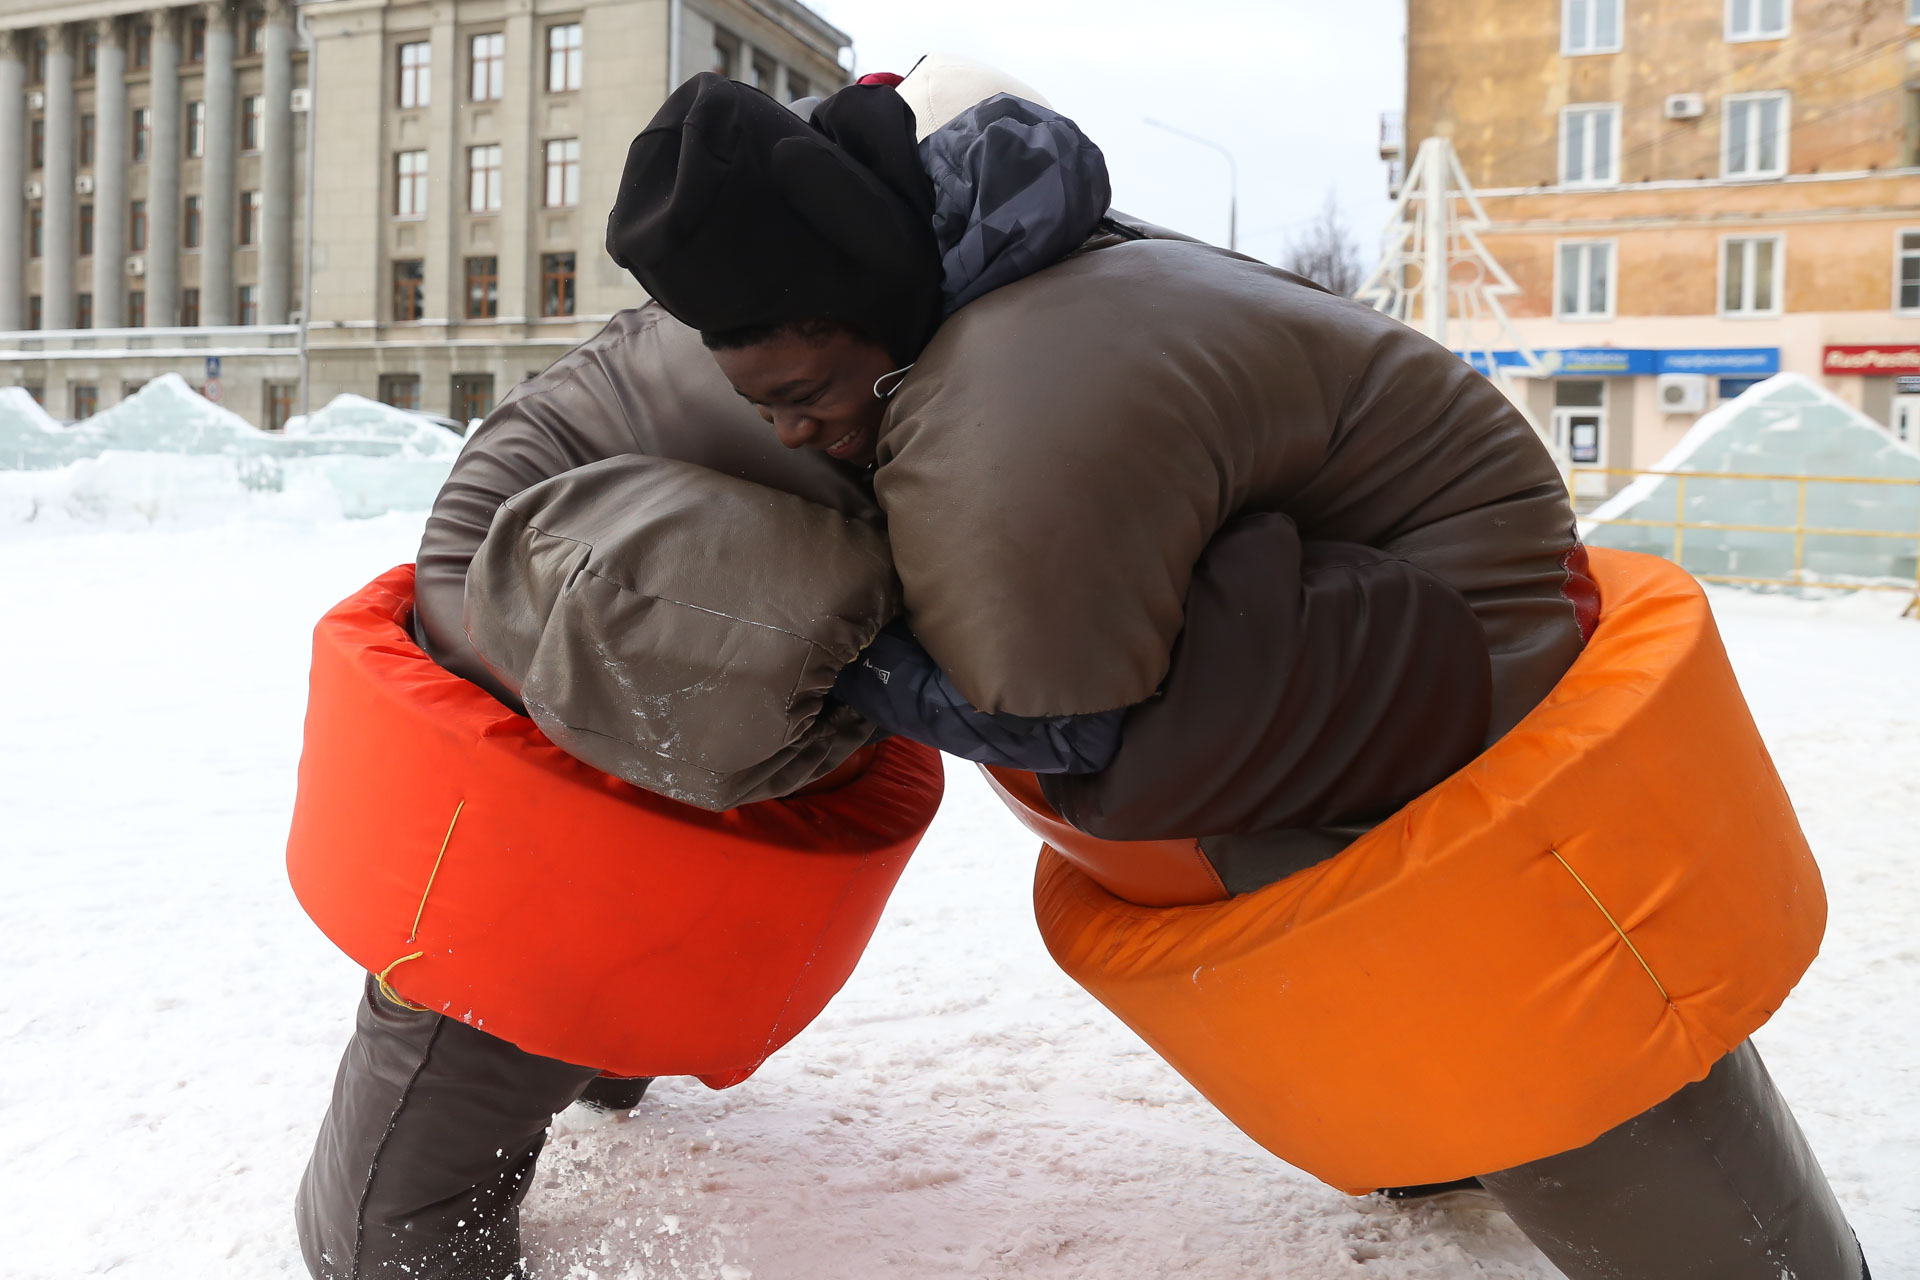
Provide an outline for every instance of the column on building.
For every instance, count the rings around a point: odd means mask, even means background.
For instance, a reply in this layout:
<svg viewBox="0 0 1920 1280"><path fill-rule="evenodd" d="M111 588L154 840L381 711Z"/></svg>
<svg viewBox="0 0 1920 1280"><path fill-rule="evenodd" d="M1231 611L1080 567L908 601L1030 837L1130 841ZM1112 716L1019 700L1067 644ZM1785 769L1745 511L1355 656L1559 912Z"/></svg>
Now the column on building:
<svg viewBox="0 0 1920 1280"><path fill-rule="evenodd" d="M182 195L181 184L183 110L179 76L179 34L174 10L160 9L151 13L151 134L149 150L147 198L149 218L146 287L148 321L159 326L173 326L179 321Z"/></svg>
<svg viewBox="0 0 1920 1280"><path fill-rule="evenodd" d="M237 217L237 133L235 51L235 33L230 9L219 0L203 7L206 24L204 95L206 114L206 150L202 173L203 236L200 291L202 322L210 327L234 324L237 301L233 268Z"/></svg>
<svg viewBox="0 0 1920 1280"><path fill-rule="evenodd" d="M50 329L71 329L75 321L75 251L76 247L74 50L70 30L63 25L47 28L48 47L45 83L45 144L42 275L43 325Z"/></svg>
<svg viewBox="0 0 1920 1280"><path fill-rule="evenodd" d="M294 134L292 49L293 39L291 0L269 0L266 10L264 57L264 141L262 165L263 220L261 258L261 323L285 324L292 310L293 217L294 203Z"/></svg>
<svg viewBox="0 0 1920 1280"><path fill-rule="evenodd" d="M455 320L464 316L464 274L455 250L454 229L464 206L457 198L460 190L455 181L465 156L459 150L457 133L460 104L467 95L467 84L451 74L443 82L441 68L466 68L470 44L463 48L457 39L454 5L435 6L429 38L435 80L428 108L425 137L414 144L429 150L428 193L425 216L418 228L418 255L424 259L425 318ZM392 204L385 206L381 223L383 241L393 245ZM390 257L383 267L381 301L391 296ZM432 412L445 412L432 389L428 388L425 403ZM391 177L395 160L390 152L380 160ZM509 49L510 58L525 59L525 51Z"/></svg>
<svg viewBox="0 0 1920 1280"><path fill-rule="evenodd" d="M789 70L785 62L778 62L775 68L774 84L768 90L776 100L784 104L789 102L792 98L789 74Z"/></svg>
<svg viewBox="0 0 1920 1280"><path fill-rule="evenodd" d="M540 101L532 59L513 58L509 61L504 96L499 114L503 155L503 197L497 250L501 317L526 317L538 315L538 274L534 235L545 186L544 161L535 120ZM508 51L535 47L539 29L531 12L509 14L504 27Z"/></svg>
<svg viewBox="0 0 1920 1280"><path fill-rule="evenodd" d="M24 235L25 131L25 62L24 33L0 31L0 331L18 330L24 325L25 242Z"/></svg>
<svg viewBox="0 0 1920 1280"><path fill-rule="evenodd" d="M95 86L95 236L92 262L93 324L102 328L119 328L125 325L125 262L128 212L127 177L129 112L126 73L125 27L117 18L98 20Z"/></svg>

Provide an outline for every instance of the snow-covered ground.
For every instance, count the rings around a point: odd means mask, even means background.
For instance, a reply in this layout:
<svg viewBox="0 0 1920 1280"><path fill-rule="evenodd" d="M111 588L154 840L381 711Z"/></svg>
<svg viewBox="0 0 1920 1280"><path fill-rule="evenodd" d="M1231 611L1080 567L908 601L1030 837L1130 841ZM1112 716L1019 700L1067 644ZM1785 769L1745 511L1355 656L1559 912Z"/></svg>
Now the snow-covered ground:
<svg viewBox="0 0 1920 1280"><path fill-rule="evenodd" d="M414 550L419 515L345 521L292 516L139 532L0 528L0 665L8 689L0 738L0 1040L0 1275L47 1279L112 1274L151 1280L301 1276L289 1208L357 997L357 975L300 914L280 868L304 703L307 632L323 608ZM1551 1276L1540 1257L1485 1203L1405 1209L1336 1194L1260 1152L1052 965L1035 934L1028 899L1034 847L966 768L954 767L946 807L906 875L860 971L822 1018L743 1087L715 1094L688 1080L663 1081L633 1118L561 1117L528 1209L528 1241L545 1279L927 1277L1298 1277L1311 1280ZM1827 873L1833 911L1825 955L1760 1041L1885 1280L1920 1277L1920 638L1891 594L1810 603L1727 592L1714 597L1736 664Z"/></svg>

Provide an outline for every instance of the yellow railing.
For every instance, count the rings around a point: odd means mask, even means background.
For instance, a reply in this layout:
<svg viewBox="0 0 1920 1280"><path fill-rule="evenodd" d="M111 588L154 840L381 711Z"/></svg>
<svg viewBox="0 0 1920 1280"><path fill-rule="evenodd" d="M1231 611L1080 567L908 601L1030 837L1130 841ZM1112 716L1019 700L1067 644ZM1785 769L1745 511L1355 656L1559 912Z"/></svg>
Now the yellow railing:
<svg viewBox="0 0 1920 1280"><path fill-rule="evenodd" d="M1672 529L1673 540L1669 558L1681 565L1687 531L1774 533L1793 536L1793 576L1778 578L1698 573L1694 575L1704 581L1761 585L1826 587L1841 589L1893 590L1913 593L1908 614L1920 609L1920 525L1911 532L1810 526L1806 522L1808 484L1840 484L1906 487L1920 492L1920 479L1877 477L1743 473L1682 472L1575 466L1568 471L1569 492L1580 497L1580 477L1587 475L1661 478L1674 480L1674 513L1672 519L1612 518L1600 520L1582 516L1582 523ZM1850 579L1822 579L1808 575L1805 568L1805 541L1810 535L1899 540L1915 544L1916 566L1915 582L1866 582ZM1688 480L1699 482L1744 481L1795 484L1795 521L1791 526L1695 521L1685 518Z"/></svg>

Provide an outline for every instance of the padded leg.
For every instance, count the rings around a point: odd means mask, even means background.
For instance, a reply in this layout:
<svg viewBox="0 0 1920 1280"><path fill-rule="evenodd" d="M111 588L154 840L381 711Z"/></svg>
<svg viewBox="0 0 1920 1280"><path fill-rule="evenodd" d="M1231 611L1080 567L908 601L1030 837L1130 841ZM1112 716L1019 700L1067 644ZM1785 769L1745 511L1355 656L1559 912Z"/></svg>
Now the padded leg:
<svg viewBox="0 0 1920 1280"><path fill-rule="evenodd" d="M1862 1280L1866 1266L1842 1212L1801 1131L1749 1041L1722 1059L1705 1078L1584 1147L1481 1178L1524 1233L1572 1280Z"/></svg>
<svg viewBox="0 0 1920 1280"><path fill-rule="evenodd" d="M314 1280L492 1280L519 1276L518 1212L553 1115L568 1106L598 1074L594 1070L532 1055L454 1019L395 1006L369 978L319 1135L296 1201L296 1222L303 1255Z"/></svg>

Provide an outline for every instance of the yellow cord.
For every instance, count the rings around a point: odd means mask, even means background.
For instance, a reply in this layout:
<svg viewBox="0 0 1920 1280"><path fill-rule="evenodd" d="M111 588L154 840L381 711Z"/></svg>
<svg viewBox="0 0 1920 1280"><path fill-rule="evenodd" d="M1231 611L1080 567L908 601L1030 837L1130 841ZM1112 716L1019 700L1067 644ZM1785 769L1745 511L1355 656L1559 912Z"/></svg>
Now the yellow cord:
<svg viewBox="0 0 1920 1280"><path fill-rule="evenodd" d="M416 1012L428 1011L426 1006L414 1004L398 994L388 981L388 975L401 964L420 958L424 955L424 951L418 951L395 960L376 976L376 982L382 994L394 1004Z"/></svg>
<svg viewBox="0 0 1920 1280"><path fill-rule="evenodd" d="M1628 935L1594 892L1557 850L1549 849L1550 853L1577 883L1598 909L1648 975L1664 1001L1671 1004L1672 999L1648 962Z"/></svg>
<svg viewBox="0 0 1920 1280"><path fill-rule="evenodd" d="M464 808L464 799L457 806L444 837L421 898L407 943L416 942L424 909L449 845L454 830ZM415 1004L397 993L387 978L398 965L424 957L425 951L417 951L395 960L375 976L378 987L384 996L394 1004L416 1012L427 1012L427 1006Z"/></svg>

